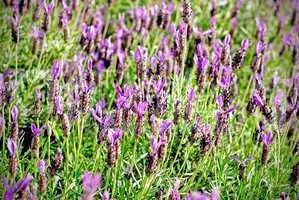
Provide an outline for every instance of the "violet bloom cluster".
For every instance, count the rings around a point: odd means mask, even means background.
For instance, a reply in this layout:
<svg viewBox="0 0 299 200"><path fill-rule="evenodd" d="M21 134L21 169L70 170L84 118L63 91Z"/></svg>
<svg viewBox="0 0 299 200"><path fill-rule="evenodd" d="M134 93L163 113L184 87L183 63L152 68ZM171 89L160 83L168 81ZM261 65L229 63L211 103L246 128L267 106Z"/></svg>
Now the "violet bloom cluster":
<svg viewBox="0 0 299 200"><path fill-rule="evenodd" d="M214 188L213 189L211 193L210 193L204 190L202 190L198 192L190 192L186 194L185 199L186 200L218 200L222 199L220 197L220 192L218 188L216 187Z"/></svg>
<svg viewBox="0 0 299 200"><path fill-rule="evenodd" d="M108 162L111 166L115 166L120 152L120 138L122 137L122 133L123 134L121 129L117 129L113 130L109 130L108 135Z"/></svg>
<svg viewBox="0 0 299 200"><path fill-rule="evenodd" d="M172 121L168 120L163 120L159 125L158 131L159 135L159 143L160 143L158 151L158 157L162 159L165 157L166 153L168 140L170 133L170 129L172 125Z"/></svg>
<svg viewBox="0 0 299 200"><path fill-rule="evenodd" d="M47 188L47 177L46 173L47 161L43 160L38 160L37 164L38 172L39 170L39 175L38 188L41 193L42 193L46 192Z"/></svg>
<svg viewBox="0 0 299 200"><path fill-rule="evenodd" d="M36 158L40 157L39 156L39 152L40 136L43 131L44 131L45 127L45 126L40 127L42 128L37 128L37 127L34 123L32 124L31 125L31 129L33 136L31 147L33 157Z"/></svg>
<svg viewBox="0 0 299 200"><path fill-rule="evenodd" d="M268 156L270 149L270 144L272 143L273 139L273 137L272 132L270 132L262 134L263 148L261 160L263 165L265 165L268 161Z"/></svg>
<svg viewBox="0 0 299 200"><path fill-rule="evenodd" d="M96 172L95 175L91 174L93 173L88 171L84 173L83 178L83 195L81 196L81 200L92 200L94 195L96 191L100 185L101 181L101 176L99 172Z"/></svg>
<svg viewBox="0 0 299 200"><path fill-rule="evenodd" d="M11 184L13 185L9 185L9 181L4 177L2 177L2 184L4 185L4 189L3 200L22 199L24 199L27 193L29 196L33 196L28 188L31 183L33 179L33 177L29 174L27 175L18 181L16 183L15 181Z"/></svg>
<svg viewBox="0 0 299 200"><path fill-rule="evenodd" d="M8 137L7 146L9 153L9 170L12 176L15 176L17 171L17 145L15 141L11 138L9 138Z"/></svg>
<svg viewBox="0 0 299 200"><path fill-rule="evenodd" d="M206 78L206 70L208 66L209 61L208 54L207 50L205 48L203 43L198 43L200 44L197 44L195 53L196 53L195 61L197 66L197 82L200 89L203 89L204 87L205 82Z"/></svg>
<svg viewBox="0 0 299 200"><path fill-rule="evenodd" d="M151 150L149 155L148 160L146 171L149 173L151 173L156 169L158 162L159 157L158 154L159 149L162 144L163 146L165 141L157 141L154 135L151 135L150 142L150 148Z"/></svg>
<svg viewBox="0 0 299 200"><path fill-rule="evenodd" d="M229 114L235 110L236 106L234 106L224 110L223 109L224 104L223 99L221 95L219 95L218 97L217 95L217 100L218 110L216 116L216 124L215 128L216 134L215 144L217 145L221 144L222 140L223 134L228 132L228 126Z"/></svg>
<svg viewBox="0 0 299 200"><path fill-rule="evenodd" d="M188 90L187 99L187 104L185 108L184 117L184 118L186 121L190 121L191 119L192 114L193 110L193 104L194 100L196 93L195 95L195 90L193 88L189 88Z"/></svg>
<svg viewBox="0 0 299 200"><path fill-rule="evenodd" d="M19 134L18 117L18 113L19 113L17 108L18 107L14 106L13 107L11 110L11 129L10 136L12 140L16 143L18 140Z"/></svg>

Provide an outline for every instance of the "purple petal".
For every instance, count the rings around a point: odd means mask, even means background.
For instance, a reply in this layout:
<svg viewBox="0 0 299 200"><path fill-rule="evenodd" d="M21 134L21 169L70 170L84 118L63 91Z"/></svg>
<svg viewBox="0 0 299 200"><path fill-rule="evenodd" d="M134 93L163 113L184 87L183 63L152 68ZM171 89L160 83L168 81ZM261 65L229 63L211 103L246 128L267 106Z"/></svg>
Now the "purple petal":
<svg viewBox="0 0 299 200"><path fill-rule="evenodd" d="M159 131L158 129L159 133L160 134L165 133L171 126L172 125L172 121L170 120L164 120L160 123L159 127Z"/></svg>
<svg viewBox="0 0 299 200"><path fill-rule="evenodd" d="M249 48L250 42L248 39L243 39L241 45L243 50L245 51Z"/></svg>
<svg viewBox="0 0 299 200"><path fill-rule="evenodd" d="M262 138L263 142L264 145L268 146L272 143L273 139L272 132L270 132L262 134Z"/></svg>
<svg viewBox="0 0 299 200"><path fill-rule="evenodd" d="M15 122L17 121L18 114L18 110L16 106L13 106L12 111L11 109L11 113L12 121Z"/></svg>
<svg viewBox="0 0 299 200"><path fill-rule="evenodd" d="M277 93L277 94L273 99L273 105L276 107L280 107L282 103L282 100L284 96L284 92L281 90L280 89Z"/></svg>
<svg viewBox="0 0 299 200"><path fill-rule="evenodd" d="M252 95L253 100L256 105L261 107L264 106L264 101L259 94L257 90L255 90L253 96Z"/></svg>
<svg viewBox="0 0 299 200"><path fill-rule="evenodd" d="M21 192L25 192L27 187L30 185L33 179L33 178L30 174L28 175L20 180L21 181L18 181L16 185L17 191Z"/></svg>
<svg viewBox="0 0 299 200"><path fill-rule="evenodd" d="M221 95L219 95L218 94L217 99L218 110L221 110L223 106L223 100Z"/></svg>
<svg viewBox="0 0 299 200"><path fill-rule="evenodd" d="M83 178L83 189L85 193L91 195L96 191L99 186L101 181L101 177L99 173L97 172L95 175L91 174L93 173L88 171L84 173Z"/></svg>
<svg viewBox="0 0 299 200"><path fill-rule="evenodd" d="M11 156L17 155L16 154L17 147L16 144L13 140L14 139L9 138L7 144L7 146Z"/></svg>
<svg viewBox="0 0 299 200"><path fill-rule="evenodd" d="M39 173L43 173L45 171L46 163L44 160L38 160L37 165L37 166Z"/></svg>

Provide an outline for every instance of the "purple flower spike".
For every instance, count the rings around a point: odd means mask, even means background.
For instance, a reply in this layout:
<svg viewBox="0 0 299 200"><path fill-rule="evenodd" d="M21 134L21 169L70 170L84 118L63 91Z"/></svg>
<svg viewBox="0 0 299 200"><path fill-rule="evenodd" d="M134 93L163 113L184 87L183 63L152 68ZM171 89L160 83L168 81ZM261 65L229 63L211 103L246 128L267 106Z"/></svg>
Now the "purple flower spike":
<svg viewBox="0 0 299 200"><path fill-rule="evenodd" d="M231 41L231 35L229 34L227 34L224 39L224 46L229 46Z"/></svg>
<svg viewBox="0 0 299 200"><path fill-rule="evenodd" d="M192 87L188 89L188 101L192 102L194 99L195 95L195 91Z"/></svg>
<svg viewBox="0 0 299 200"><path fill-rule="evenodd" d="M32 30L29 34L30 37L36 38L40 40L42 40L44 37L44 32L43 32L39 29L40 28L34 25L32 26Z"/></svg>
<svg viewBox="0 0 299 200"><path fill-rule="evenodd" d="M203 125L203 130L202 128L204 135L205 133L205 135L209 133L210 129L209 123L208 125L207 123Z"/></svg>
<svg viewBox="0 0 299 200"><path fill-rule="evenodd" d="M53 12L54 7L54 3L52 2L48 4L45 2L44 7L45 14L47 15L51 14L52 10Z"/></svg>
<svg viewBox="0 0 299 200"><path fill-rule="evenodd" d="M120 66L124 66L126 57L126 52L121 49L117 52L117 56L119 61Z"/></svg>
<svg viewBox="0 0 299 200"><path fill-rule="evenodd" d="M109 200L110 199L110 195L108 191L104 191L104 193L102 195L102 200Z"/></svg>
<svg viewBox="0 0 299 200"><path fill-rule="evenodd" d="M3 200L10 200L16 198L14 197L15 189L16 189L15 186L16 185L14 182L12 186L9 186L8 180L4 177L3 176L1 180L5 190L3 196Z"/></svg>
<svg viewBox="0 0 299 200"><path fill-rule="evenodd" d="M29 185L30 185L33 179L33 178L30 174L26 176L17 182L16 187L17 189L16 190L20 192L23 192L24 193Z"/></svg>
<svg viewBox="0 0 299 200"><path fill-rule="evenodd" d="M42 160L38 160L37 165L37 166L39 173L44 173L45 171L46 165L47 165L46 161Z"/></svg>
<svg viewBox="0 0 299 200"><path fill-rule="evenodd" d="M232 77L232 69L228 67L224 67L223 69L223 73L219 84L220 84L220 86L224 88L228 88L230 84Z"/></svg>
<svg viewBox="0 0 299 200"><path fill-rule="evenodd" d="M272 132L270 132L262 134L262 138L263 142L264 145L268 146L272 143L273 139L273 137Z"/></svg>
<svg viewBox="0 0 299 200"><path fill-rule="evenodd" d="M84 173L83 178L83 189L85 194L88 195L93 195L99 186L101 182L101 177L100 173L97 172L95 175L91 174L93 173L88 171Z"/></svg>
<svg viewBox="0 0 299 200"><path fill-rule="evenodd" d="M145 100L144 102L140 102L134 105L134 108L139 117L143 116L147 109L148 105L148 104Z"/></svg>
<svg viewBox="0 0 299 200"><path fill-rule="evenodd" d="M122 134L122 130L118 128L113 131L111 129L108 134L108 136L109 144L113 145L121 138Z"/></svg>
<svg viewBox="0 0 299 200"><path fill-rule="evenodd" d="M259 36L261 39L265 36L266 30L266 22L263 20L259 18L256 19L256 24L258 28L258 32Z"/></svg>
<svg viewBox="0 0 299 200"><path fill-rule="evenodd" d="M264 106L264 101L259 94L257 90L255 90L253 96L252 95L253 100L256 105L261 107Z"/></svg>
<svg viewBox="0 0 299 200"><path fill-rule="evenodd" d="M164 120L160 123L159 128L158 130L159 134L164 133L171 127L172 123L172 121L170 120Z"/></svg>
<svg viewBox="0 0 299 200"><path fill-rule="evenodd" d="M135 59L137 63L144 62L147 56L147 49L142 47L138 46L135 53Z"/></svg>
<svg viewBox="0 0 299 200"><path fill-rule="evenodd" d="M18 114L18 110L16 106L13 106L12 111L11 109L11 113L12 121L15 122L17 121Z"/></svg>
<svg viewBox="0 0 299 200"><path fill-rule="evenodd" d="M277 94L273 99L273 105L276 107L280 107L281 106L284 95L284 92L281 90L279 90Z"/></svg>
<svg viewBox="0 0 299 200"><path fill-rule="evenodd" d="M54 59L53 64L51 71L52 80L58 79L59 76L61 72L62 66L62 62L59 60L55 60Z"/></svg>
<svg viewBox="0 0 299 200"><path fill-rule="evenodd" d="M42 128L37 128L35 124L33 124L35 123L31 124L31 130L34 136L37 137L40 135L45 128L45 126L40 127Z"/></svg>
<svg viewBox="0 0 299 200"><path fill-rule="evenodd" d="M151 153L153 154L157 154L159 148L159 144L155 138L155 136L153 135L151 135L150 143L151 147Z"/></svg>
<svg viewBox="0 0 299 200"><path fill-rule="evenodd" d="M248 39L243 39L241 44L242 46L242 50L245 51L249 48L250 42Z"/></svg>
<svg viewBox="0 0 299 200"><path fill-rule="evenodd" d="M176 181L174 187L171 185L170 188L170 192L169 199L181 200L180 199L180 193L178 191L178 187L179 189L180 182L179 178L176 178Z"/></svg>
<svg viewBox="0 0 299 200"><path fill-rule="evenodd" d="M221 95L218 95L216 99L217 99L218 110L221 110L223 106L223 100Z"/></svg>
<svg viewBox="0 0 299 200"><path fill-rule="evenodd" d="M93 60L92 59L88 59L87 61L87 65L88 71L92 71L93 67Z"/></svg>
<svg viewBox="0 0 299 200"><path fill-rule="evenodd" d="M261 41L260 40L257 44L256 49L256 54L260 54L261 52L265 50L266 46L266 43Z"/></svg>
<svg viewBox="0 0 299 200"><path fill-rule="evenodd" d="M15 156L16 154L17 146L15 142L14 143L13 139L9 138L7 144L7 146L11 156Z"/></svg>

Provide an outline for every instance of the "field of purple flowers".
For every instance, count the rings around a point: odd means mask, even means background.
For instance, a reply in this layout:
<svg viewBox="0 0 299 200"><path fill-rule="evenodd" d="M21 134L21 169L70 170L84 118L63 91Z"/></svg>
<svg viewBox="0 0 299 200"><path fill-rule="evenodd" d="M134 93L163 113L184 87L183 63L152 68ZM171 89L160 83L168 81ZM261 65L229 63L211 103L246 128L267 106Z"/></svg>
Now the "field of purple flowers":
<svg viewBox="0 0 299 200"><path fill-rule="evenodd" d="M203 200L238 199L298 199L299 153L298 117L299 113L299 0L207 0L203 1L95 0L1 0L0 5L0 168L0 195L4 200L23 199L75 199L88 200L95 199L110 200L136 199Z"/></svg>

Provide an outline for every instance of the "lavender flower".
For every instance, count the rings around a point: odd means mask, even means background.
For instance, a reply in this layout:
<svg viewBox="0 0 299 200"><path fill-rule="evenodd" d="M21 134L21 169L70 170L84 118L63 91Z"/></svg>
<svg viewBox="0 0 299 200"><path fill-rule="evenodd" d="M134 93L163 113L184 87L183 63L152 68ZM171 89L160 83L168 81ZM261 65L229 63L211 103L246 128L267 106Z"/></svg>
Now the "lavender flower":
<svg viewBox="0 0 299 200"><path fill-rule="evenodd" d="M156 81L152 80L152 82L151 82L154 89L154 96L151 105L151 110L155 112L156 116L161 115L162 115L166 112L167 106L167 94L165 90L167 86L167 82L166 79L163 78Z"/></svg>
<svg viewBox="0 0 299 200"><path fill-rule="evenodd" d="M198 76L197 74L198 82L198 86L202 89L203 89L205 81L205 77L206 69L208 65L209 61L207 51L204 47L203 43L199 43L196 48L196 56L195 61L197 65L197 70Z"/></svg>
<svg viewBox="0 0 299 200"><path fill-rule="evenodd" d="M272 143L273 139L272 132L270 132L262 134L263 147L262 158L262 163L263 165L267 163L268 159L268 157L270 145Z"/></svg>
<svg viewBox="0 0 299 200"><path fill-rule="evenodd" d="M88 171L84 173L83 178L83 194L81 198L81 200L92 200L94 194L100 185L101 181L101 176L99 172L95 172L97 173L95 175L91 174L93 173Z"/></svg>
<svg viewBox="0 0 299 200"><path fill-rule="evenodd" d="M16 43L20 42L19 41L19 17L17 14L15 17L14 15L11 19L11 31L12 41Z"/></svg>
<svg viewBox="0 0 299 200"><path fill-rule="evenodd" d="M119 141L122 135L122 130L120 129L116 129L113 131L114 130L109 130L108 135L108 162L111 166L115 166L115 164L116 164L120 149L120 145Z"/></svg>
<svg viewBox="0 0 299 200"><path fill-rule="evenodd" d="M180 200L180 193L178 191L178 187L179 189L180 182L179 178L176 178L176 181L174 186L170 185L169 198L169 200Z"/></svg>
<svg viewBox="0 0 299 200"><path fill-rule="evenodd" d="M243 39L241 44L241 48L239 50L234 56L232 60L232 68L235 70L240 68L243 64L245 57L246 52L249 47L250 43L248 39Z"/></svg>
<svg viewBox="0 0 299 200"><path fill-rule="evenodd" d="M42 25L42 29L46 32L48 31L49 27L49 22L50 18L49 17L50 15L54 9L54 3L52 2L48 4L46 3L44 3L44 20Z"/></svg>
<svg viewBox="0 0 299 200"><path fill-rule="evenodd" d="M122 82L124 73L125 63L126 56L126 52L121 49L117 52L117 56L118 60L117 58L116 69L116 80L120 83Z"/></svg>
<svg viewBox="0 0 299 200"><path fill-rule="evenodd" d="M8 200L15 199L16 185L15 181L12 185L13 186L9 186L9 184L8 180L4 177L2 177L1 180L4 187L3 198L3 200Z"/></svg>
<svg viewBox="0 0 299 200"><path fill-rule="evenodd" d="M51 166L50 172L51 176L52 176L56 175L57 171L61 166L63 157L62 155L62 151L60 147L58 147L57 150L55 157L55 159Z"/></svg>
<svg viewBox="0 0 299 200"><path fill-rule="evenodd" d="M63 113L59 115L62 128L65 138L66 136L67 138L70 132L70 124L68 115L65 113Z"/></svg>
<svg viewBox="0 0 299 200"><path fill-rule="evenodd" d="M36 0L36 3L33 15L33 21L37 21L40 17L40 10L43 3L43 0Z"/></svg>
<svg viewBox="0 0 299 200"><path fill-rule="evenodd" d="M155 169L157 165L158 159L158 152L160 144L161 143L156 141L158 140L156 140L154 135L151 135L150 143L151 149L150 156L149 154L148 161L146 170L148 173L152 173Z"/></svg>
<svg viewBox="0 0 299 200"><path fill-rule="evenodd" d="M16 183L16 189L17 187L16 191L18 195L18 198L23 199L24 197L24 195L27 190L27 189L31 183L33 179L33 177L29 174L28 174Z"/></svg>
<svg viewBox="0 0 299 200"><path fill-rule="evenodd" d="M147 49L142 47L138 46L135 53L135 59L137 64L136 67L137 78L140 80L143 80L144 70L145 70L144 63L147 57Z"/></svg>
<svg viewBox="0 0 299 200"><path fill-rule="evenodd" d="M227 34L224 39L223 44L223 48L222 48L220 61L222 65L227 66L229 66L231 63L230 52L230 48L231 38L230 34Z"/></svg>
<svg viewBox="0 0 299 200"><path fill-rule="evenodd" d="M39 191L43 193L46 192L47 188L47 178L45 170L46 168L47 162L43 160L38 160L37 165L37 166L39 173L39 179L38 183L39 187L38 186Z"/></svg>
<svg viewBox="0 0 299 200"><path fill-rule="evenodd" d="M135 112L137 113L137 119L135 131L136 135L139 136L143 133L142 132L144 124L144 113L145 113L147 109L148 104L145 100L145 102L138 102L138 103L134 105Z"/></svg>
<svg viewBox="0 0 299 200"><path fill-rule="evenodd" d="M211 144L210 128L211 127L207 124L203 124L205 125L202 128L202 134L203 138L202 136L201 147L201 151L205 153L209 151Z"/></svg>
<svg viewBox="0 0 299 200"><path fill-rule="evenodd" d="M190 23L190 18L191 18L193 13L192 10L191 4L188 0L184 0L183 3L183 11L182 16L184 20L185 23L189 25Z"/></svg>
<svg viewBox="0 0 299 200"><path fill-rule="evenodd" d="M36 88L35 91L35 98L34 105L35 113L38 114L40 113L42 108L41 107L42 94L40 89L38 88Z"/></svg>
<svg viewBox="0 0 299 200"><path fill-rule="evenodd" d="M42 45L44 37L44 32L41 31L38 26L33 25L32 27L32 31L29 34L30 37L32 37L32 49L31 51L33 55L35 55L37 47L38 42L41 46Z"/></svg>
<svg viewBox="0 0 299 200"><path fill-rule="evenodd" d="M7 143L7 147L10 155L9 160L9 169L12 176L15 176L17 168L17 160L16 156L17 148L16 142L11 138L9 138Z"/></svg>
<svg viewBox="0 0 299 200"><path fill-rule="evenodd" d="M42 128L37 128L35 124L33 124L35 123L31 124L31 130L33 134L33 137L31 147L33 157L38 158L39 154L39 146L40 140L39 138L41 133L44 131L45 127L45 126L40 127Z"/></svg>
<svg viewBox="0 0 299 200"><path fill-rule="evenodd" d="M11 131L10 136L15 143L17 142L19 133L18 126L18 119L17 121L18 115L18 110L16 106L13 106L12 110L11 111L11 120L12 118L11 127Z"/></svg>
<svg viewBox="0 0 299 200"><path fill-rule="evenodd" d="M172 124L172 121L168 120L165 120L161 122L158 129L159 135L159 144L160 142L158 153L158 157L163 159L166 154L166 146L168 141L169 131Z"/></svg>
<svg viewBox="0 0 299 200"><path fill-rule="evenodd" d="M175 108L174 111L174 115L173 113L174 117L173 122L175 124L177 124L180 118L181 114L180 106L181 102L178 100L176 100L174 108Z"/></svg>
<svg viewBox="0 0 299 200"><path fill-rule="evenodd" d="M264 37L266 33L266 22L263 20L259 18L256 18L256 24L258 29L257 31L257 35L259 40L264 41Z"/></svg>
<svg viewBox="0 0 299 200"><path fill-rule="evenodd" d="M247 165L248 162L253 159L253 156L251 155L244 160L240 160L240 159L236 154L232 156L232 159L238 163L239 169L239 178L242 179L244 178L245 169Z"/></svg>
<svg viewBox="0 0 299 200"><path fill-rule="evenodd" d="M81 99L81 106L82 112L84 115L87 114L89 108L89 104L90 98L91 87L88 86L85 80L84 79L81 83L81 92L82 90Z"/></svg>
<svg viewBox="0 0 299 200"><path fill-rule="evenodd" d="M193 126L192 126L191 130L190 141L193 143L199 138L200 134L200 116L201 115L197 114L196 115L195 125Z"/></svg>
<svg viewBox="0 0 299 200"><path fill-rule="evenodd" d="M193 103L195 95L195 90L193 88L189 88L188 91L187 99L188 98L187 104L185 109L184 118L186 121L190 121L192 115L193 107Z"/></svg>
<svg viewBox="0 0 299 200"><path fill-rule="evenodd" d="M109 200L110 199L110 195L108 191L104 191L102 195L102 200Z"/></svg>

